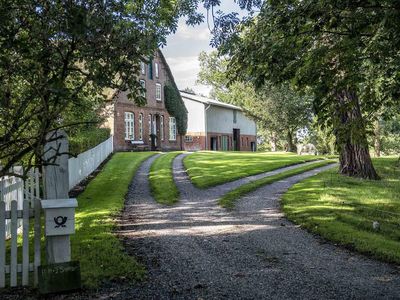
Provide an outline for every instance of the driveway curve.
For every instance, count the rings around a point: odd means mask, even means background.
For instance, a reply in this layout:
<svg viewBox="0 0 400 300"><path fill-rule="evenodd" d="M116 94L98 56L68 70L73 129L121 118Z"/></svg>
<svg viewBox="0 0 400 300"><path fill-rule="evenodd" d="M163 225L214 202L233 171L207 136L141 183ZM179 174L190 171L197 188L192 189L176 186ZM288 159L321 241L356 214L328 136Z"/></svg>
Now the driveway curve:
<svg viewBox="0 0 400 300"><path fill-rule="evenodd" d="M310 234L285 219L279 208L279 198L292 185L330 167L327 166L279 181L261 188L239 200L234 211L228 212L217 205L217 198L247 179L201 191L192 185L182 164L183 154L174 160L174 177L181 194L180 202L174 206L163 206L156 203L149 194L147 178L153 157L148 160L141 166L134 179L129 192L120 231L125 241L127 251L138 257L146 266L148 270L147 280L139 284L107 287L113 291L113 299L400 299L400 271L398 267L373 260L338 247Z"/></svg>

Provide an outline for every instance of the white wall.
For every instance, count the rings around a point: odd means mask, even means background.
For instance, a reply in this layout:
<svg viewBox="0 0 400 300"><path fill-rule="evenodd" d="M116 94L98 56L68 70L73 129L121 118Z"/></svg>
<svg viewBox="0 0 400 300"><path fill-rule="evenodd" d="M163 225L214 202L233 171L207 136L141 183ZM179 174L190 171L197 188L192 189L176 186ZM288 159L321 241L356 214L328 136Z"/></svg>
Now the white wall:
<svg viewBox="0 0 400 300"><path fill-rule="evenodd" d="M182 97L183 100L185 105L188 112L188 123L187 132L205 132L205 117L204 115L205 105L202 103L195 101Z"/></svg>
<svg viewBox="0 0 400 300"><path fill-rule="evenodd" d="M232 109L216 106L211 106L207 111L207 132L215 132L219 133L232 134L234 128L240 129L240 134L247 135L256 135L256 126L255 122L246 117L241 111L237 111L237 121L235 124L233 121L233 111Z"/></svg>

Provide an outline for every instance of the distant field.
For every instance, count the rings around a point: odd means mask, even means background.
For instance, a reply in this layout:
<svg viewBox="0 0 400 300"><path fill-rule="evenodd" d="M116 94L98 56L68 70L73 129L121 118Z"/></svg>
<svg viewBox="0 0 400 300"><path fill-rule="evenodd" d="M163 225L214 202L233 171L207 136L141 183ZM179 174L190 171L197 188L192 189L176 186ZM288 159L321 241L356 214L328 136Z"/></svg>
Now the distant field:
<svg viewBox="0 0 400 300"><path fill-rule="evenodd" d="M294 222L300 224L305 228L328 239L373 256L389 261L400 263L400 167L396 158L382 158L372 160L382 180L378 181L362 180L339 175L334 169L319 174L295 185L283 197L283 209L288 218ZM379 229L374 229L372 225L374 221L379 223Z"/></svg>
<svg viewBox="0 0 400 300"><path fill-rule="evenodd" d="M321 156L307 155L299 156L295 154L282 153L260 152L198 152L187 156L184 160L184 164L193 183L198 187L205 188L217 185L244 177L269 171L286 166L318 159Z"/></svg>

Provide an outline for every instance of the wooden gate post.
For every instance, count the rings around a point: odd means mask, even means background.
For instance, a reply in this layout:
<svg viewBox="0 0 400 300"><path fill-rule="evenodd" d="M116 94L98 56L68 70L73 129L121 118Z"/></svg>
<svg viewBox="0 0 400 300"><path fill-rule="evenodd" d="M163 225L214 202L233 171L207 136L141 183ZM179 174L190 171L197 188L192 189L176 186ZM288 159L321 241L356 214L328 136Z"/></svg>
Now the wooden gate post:
<svg viewBox="0 0 400 300"><path fill-rule="evenodd" d="M47 139L57 139L46 144L44 148L44 158L46 162L58 153L65 153L56 157L56 159L52 160L53 165L46 165L43 170L44 178L44 199L68 199L69 185L68 160L68 149L69 151L67 135L62 129L48 134ZM67 262L71 261L70 235L62 235L60 236L46 236L46 255L48 264Z"/></svg>

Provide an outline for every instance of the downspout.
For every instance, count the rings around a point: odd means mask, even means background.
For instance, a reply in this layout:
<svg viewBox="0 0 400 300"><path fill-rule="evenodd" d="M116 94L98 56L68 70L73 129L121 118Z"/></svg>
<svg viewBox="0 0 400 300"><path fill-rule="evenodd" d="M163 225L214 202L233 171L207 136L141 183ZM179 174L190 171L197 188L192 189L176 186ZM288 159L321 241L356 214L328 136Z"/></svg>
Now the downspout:
<svg viewBox="0 0 400 300"><path fill-rule="evenodd" d="M207 123L207 111L211 106L211 104L207 104L209 105L205 108L204 119L205 117L205 139L206 137L205 144L205 150L208 150L208 138Z"/></svg>

